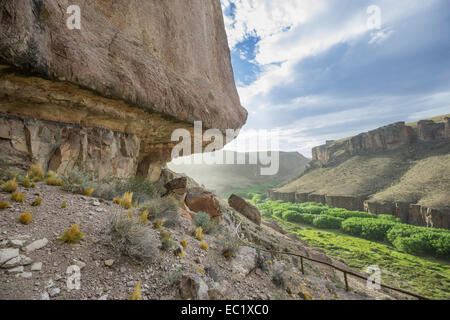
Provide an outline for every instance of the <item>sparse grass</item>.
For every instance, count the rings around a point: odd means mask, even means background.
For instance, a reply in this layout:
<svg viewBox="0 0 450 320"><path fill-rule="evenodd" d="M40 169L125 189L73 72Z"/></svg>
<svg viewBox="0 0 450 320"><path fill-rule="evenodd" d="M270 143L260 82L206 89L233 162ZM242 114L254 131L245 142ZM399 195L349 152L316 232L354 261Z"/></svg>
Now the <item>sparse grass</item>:
<svg viewBox="0 0 450 320"><path fill-rule="evenodd" d="M74 244L78 243L83 237L83 234L79 228L79 227L76 223L75 225L71 226L60 238L61 241L65 243Z"/></svg>
<svg viewBox="0 0 450 320"><path fill-rule="evenodd" d="M180 241L181 246L185 249L188 247L188 240L186 239L184 239Z"/></svg>
<svg viewBox="0 0 450 320"><path fill-rule="evenodd" d="M139 218L140 222L144 224L148 223L149 219L148 221L148 212L146 211L142 211L144 212L140 213Z"/></svg>
<svg viewBox="0 0 450 320"><path fill-rule="evenodd" d="M38 182L43 180L44 178L44 172L42 166L39 164L32 164L30 168L28 174L32 179L33 181Z"/></svg>
<svg viewBox="0 0 450 320"><path fill-rule="evenodd" d="M23 193L18 192L14 192L11 196L11 200L19 203L23 203L25 198L25 194Z"/></svg>
<svg viewBox="0 0 450 320"><path fill-rule="evenodd" d="M8 181L2 185L2 190L9 193L12 193L16 191L18 187L18 183L14 180L10 180Z"/></svg>
<svg viewBox="0 0 450 320"><path fill-rule="evenodd" d="M141 287L141 283L140 280L137 284L131 297L129 300L142 300Z"/></svg>
<svg viewBox="0 0 450 320"><path fill-rule="evenodd" d="M42 198L40 197L37 198L37 199L33 201L32 206L37 207L35 206L40 206L42 202Z"/></svg>
<svg viewBox="0 0 450 320"><path fill-rule="evenodd" d="M9 203L5 201L1 201L3 202L0 202L0 210L4 210L9 208L11 207Z"/></svg>
<svg viewBox="0 0 450 320"><path fill-rule="evenodd" d="M203 241L204 239L203 231L202 227L199 227L195 229L194 234L196 239L200 241Z"/></svg>
<svg viewBox="0 0 450 320"><path fill-rule="evenodd" d="M121 200L120 201L120 205L125 209L131 209L132 207L132 203L133 193L131 192L125 192Z"/></svg>
<svg viewBox="0 0 450 320"><path fill-rule="evenodd" d="M92 196L95 190L94 188L90 188L85 190L81 193L85 196L89 196L88 197Z"/></svg>
<svg viewBox="0 0 450 320"><path fill-rule="evenodd" d="M30 177L27 175L22 181L21 183L23 187L28 188L30 188L31 184Z"/></svg>
<svg viewBox="0 0 450 320"><path fill-rule="evenodd" d="M202 241L200 245L200 249L205 250L203 251L208 251L208 247L207 243L206 243Z"/></svg>
<svg viewBox="0 0 450 320"><path fill-rule="evenodd" d="M130 218L123 214L116 214L111 217L109 231L113 246L122 253L126 255L140 260L149 261L153 260L157 255L157 248L156 244L157 240L156 236L153 230L142 224L135 218Z"/></svg>
<svg viewBox="0 0 450 320"><path fill-rule="evenodd" d="M31 223L33 217L32 216L29 212L25 212L21 214L20 213L19 219L18 219L21 224L27 225Z"/></svg>
<svg viewBox="0 0 450 320"><path fill-rule="evenodd" d="M200 227L204 230L206 230L211 219L209 215L208 214L203 212L198 212L200 213L197 213L192 221L195 226L196 227Z"/></svg>
<svg viewBox="0 0 450 320"><path fill-rule="evenodd" d="M62 180L56 177L52 176L51 176L47 178L46 177L45 181L47 185L56 186L62 186Z"/></svg>
<svg viewBox="0 0 450 320"><path fill-rule="evenodd" d="M162 243L161 249L166 251L171 249L173 246L173 242L171 233L166 230L163 230L161 233L160 238L161 236L161 245Z"/></svg>
<svg viewBox="0 0 450 320"><path fill-rule="evenodd" d="M162 220L158 220L154 222L154 228L157 230L162 230L163 225L163 221Z"/></svg>
<svg viewBox="0 0 450 320"><path fill-rule="evenodd" d="M181 248L176 248L178 249L174 250L174 255L180 258L181 259L183 259L185 257L185 253L183 249Z"/></svg>

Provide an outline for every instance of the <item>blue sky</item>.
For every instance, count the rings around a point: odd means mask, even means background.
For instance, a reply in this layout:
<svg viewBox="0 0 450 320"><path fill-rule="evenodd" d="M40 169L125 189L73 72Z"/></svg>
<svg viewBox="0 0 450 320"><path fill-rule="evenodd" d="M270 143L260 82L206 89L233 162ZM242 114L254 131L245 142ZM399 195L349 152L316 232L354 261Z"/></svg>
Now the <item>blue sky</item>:
<svg viewBox="0 0 450 320"><path fill-rule="evenodd" d="M226 148L243 151L241 142L256 135L260 129L278 130L280 138L278 149L286 151L298 151L307 156L311 156L311 148L324 143L328 140L338 139L399 121L413 121L450 112L450 2L446 0L371 0L221 0L231 53L236 82L243 106L249 111L249 118L238 139L237 143ZM379 9L380 26L368 25L368 20L373 21L374 11L368 12L368 8L374 5Z"/></svg>

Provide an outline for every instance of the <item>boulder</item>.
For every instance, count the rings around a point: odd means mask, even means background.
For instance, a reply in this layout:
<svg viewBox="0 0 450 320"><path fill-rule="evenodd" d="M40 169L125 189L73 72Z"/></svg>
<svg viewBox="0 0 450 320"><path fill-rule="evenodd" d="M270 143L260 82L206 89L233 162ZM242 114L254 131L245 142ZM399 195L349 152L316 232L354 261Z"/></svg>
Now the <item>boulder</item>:
<svg viewBox="0 0 450 320"><path fill-rule="evenodd" d="M234 194L230 196L228 200L228 204L234 209L243 215L256 224L260 226L261 224L261 215L258 209L240 197Z"/></svg>
<svg viewBox="0 0 450 320"><path fill-rule="evenodd" d="M182 299L189 300L208 300L208 287L204 281L200 277L196 275L190 276L183 275L180 282L179 288L179 292Z"/></svg>
<svg viewBox="0 0 450 320"><path fill-rule="evenodd" d="M222 212L219 201L214 194L201 188L195 188L189 189L186 195L185 202L186 206L191 210L197 213L200 212L204 212L210 215L211 218L217 218L222 216Z"/></svg>
<svg viewBox="0 0 450 320"><path fill-rule="evenodd" d="M171 193L174 193L178 195L182 195L186 193L187 191L187 179L186 177L183 177L172 180L165 184L166 194L167 195Z"/></svg>

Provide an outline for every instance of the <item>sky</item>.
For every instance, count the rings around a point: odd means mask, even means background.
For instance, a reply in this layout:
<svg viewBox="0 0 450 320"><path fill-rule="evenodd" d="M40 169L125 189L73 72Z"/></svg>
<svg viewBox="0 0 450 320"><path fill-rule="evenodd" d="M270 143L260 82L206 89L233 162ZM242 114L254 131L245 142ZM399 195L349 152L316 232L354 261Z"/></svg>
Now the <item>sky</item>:
<svg viewBox="0 0 450 320"><path fill-rule="evenodd" d="M410 122L435 116L450 113L450 0L371 0L221 0L222 7L236 82L242 105L249 111L249 117L236 142L229 145L224 149L240 151L251 151L266 149L297 151L310 158L312 147L323 144L328 140L335 140L371 130L381 126L400 121ZM279 137L278 143L258 144L251 142L254 137L261 134L262 130L270 130Z"/></svg>

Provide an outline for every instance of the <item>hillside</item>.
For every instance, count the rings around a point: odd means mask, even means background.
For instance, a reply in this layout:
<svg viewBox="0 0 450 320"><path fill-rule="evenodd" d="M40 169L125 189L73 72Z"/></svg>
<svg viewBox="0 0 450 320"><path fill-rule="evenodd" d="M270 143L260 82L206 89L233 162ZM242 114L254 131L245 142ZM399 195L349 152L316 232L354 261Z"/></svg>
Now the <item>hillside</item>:
<svg viewBox="0 0 450 320"><path fill-rule="evenodd" d="M375 213L393 214L412 224L449 228L450 202L447 195L450 188L450 152L449 115L428 119L409 125L398 123L384 127L354 137L329 142L325 145L313 149L313 162L301 177L271 192L272 199L290 200L295 202L316 201L353 210L364 210Z"/></svg>
<svg viewBox="0 0 450 320"><path fill-rule="evenodd" d="M188 164L179 164L169 163L168 167L175 172L186 174L209 189L214 190L222 196L234 190L244 189L251 186L285 183L300 175L311 160L296 152L280 152L280 164L278 174L270 176L265 176L260 174L261 165L240 164L226 165ZM231 156L236 160L238 153L229 151L224 151L225 156ZM244 154L247 164L251 153Z"/></svg>

